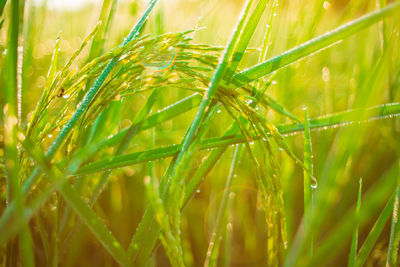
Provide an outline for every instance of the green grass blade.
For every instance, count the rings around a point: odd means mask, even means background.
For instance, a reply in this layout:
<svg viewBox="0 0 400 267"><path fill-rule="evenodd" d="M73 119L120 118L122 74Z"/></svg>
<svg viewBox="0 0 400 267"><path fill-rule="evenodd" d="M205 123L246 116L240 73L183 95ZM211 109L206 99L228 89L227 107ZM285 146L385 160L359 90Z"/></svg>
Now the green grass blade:
<svg viewBox="0 0 400 267"><path fill-rule="evenodd" d="M117 262L124 266L129 266L129 259L127 254L120 244L100 219L88 205L85 201L81 199L78 192L68 184L64 183L60 188L60 192L66 201L74 210L81 218L93 233L100 242L109 252Z"/></svg>
<svg viewBox="0 0 400 267"><path fill-rule="evenodd" d="M58 190L66 201L80 217L83 221L93 233L99 241L113 257L119 263L124 266L129 266L129 259L126 252L121 245L100 219L89 206L80 196L78 192L65 180L65 175L58 172L51 164L49 158L33 146L32 142L26 140L23 144L26 152L34 159L49 178L56 182L60 183Z"/></svg>
<svg viewBox="0 0 400 267"><path fill-rule="evenodd" d="M129 143L133 138L136 134L142 123L150 111L152 107L157 99L161 88L156 88L151 94L144 105L136 116L132 124L134 125L129 128L124 137L115 151L114 155L120 155L124 153ZM89 205L92 207L97 200L103 190L109 179L110 171L105 171L101 176L99 180L95 186L89 201ZM74 232L79 232L83 230L80 229L80 225L76 225L76 229L72 230Z"/></svg>
<svg viewBox="0 0 400 267"><path fill-rule="evenodd" d="M179 150L179 145L173 145L151 150L118 156L87 164L78 169L73 175L85 175L109 169L118 168L144 162L151 161L175 155ZM400 115L400 104L395 103L391 104L387 104L363 110L358 109L319 118L311 119L309 121L309 125L310 129L326 129L329 127L339 127L359 122L359 116L360 112L363 112L365 120L369 120L382 119L388 117L392 117L396 115ZM242 143L248 141L243 136L234 134L232 131L229 135L222 137L205 139L201 145L201 149L209 149L227 146ZM291 124L287 125L276 126L281 134L288 135L304 130L303 124ZM257 136L252 138L256 140Z"/></svg>
<svg viewBox="0 0 400 267"><path fill-rule="evenodd" d="M0 17L2 15L4 8L6 4L7 0L0 0Z"/></svg>
<svg viewBox="0 0 400 267"><path fill-rule="evenodd" d="M257 5L254 9L241 33L239 40L232 55L232 58L226 71L226 74L224 78L229 82L236 71L236 70L243 56L248 45L265 10L269 1L270 0L259 0Z"/></svg>
<svg viewBox="0 0 400 267"><path fill-rule="evenodd" d="M263 63L259 64L233 76L233 80L232 83L237 87L243 86L264 76L314 53L320 50L328 47L362 30L363 29L376 23L382 19L396 13L400 10L400 3L394 3L392 4L373 12L339 27L331 31L313 39L278 56L272 58Z"/></svg>
<svg viewBox="0 0 400 267"><path fill-rule="evenodd" d="M354 267L357 260L358 239L359 229L359 225L357 224L352 237L352 240L350 248L350 252L348 262L348 267ZM355 213L356 213L356 216L358 216L361 205L362 187L362 179L360 179L359 182L359 187L357 201Z"/></svg>
<svg viewBox="0 0 400 267"><path fill-rule="evenodd" d="M103 0L102 6L99 17L98 21L101 21L101 25L99 29L93 39L88 58L88 62L93 59L99 56L103 53L106 39L109 33L111 22L114 15L115 10L115 6L117 2L116 0Z"/></svg>
<svg viewBox="0 0 400 267"><path fill-rule="evenodd" d="M313 165L312 146L310 129L309 124L309 119L307 109L305 109L304 126L304 166L305 168L303 172L304 180L304 224L306 229L311 227L310 223L310 219L312 216L313 210L314 188L316 185L313 179ZM310 242L308 246L310 255L312 256L313 250L313 237L311 237Z"/></svg>
<svg viewBox="0 0 400 267"><path fill-rule="evenodd" d="M392 221L391 228L389 243L388 247L387 254L386 266L396 266L397 264L398 247L400 238L400 224L398 218L399 201L400 197L400 188L398 185L396 189L396 194L394 202L392 217Z"/></svg>
<svg viewBox="0 0 400 267"><path fill-rule="evenodd" d="M141 109L139 113L136 116L132 124L134 124L128 130L126 134L119 145L116 151L116 155L118 155L123 154L128 147L131 140L135 135L138 131L141 126L142 122L144 122L146 119L158 97L161 88L158 88L154 90L148 98L145 104Z"/></svg>
<svg viewBox="0 0 400 267"><path fill-rule="evenodd" d="M352 208L345 216L340 219L338 226L334 228L324 240L320 242L319 246L316 246L313 256L310 260L300 261L299 259L298 264L303 264L313 266L321 265L328 261L333 257L341 252L345 248L344 246L340 247L337 246L338 242L344 239L350 239L354 229L357 224L361 224L365 222L370 218L371 214L376 214L381 209L382 205L393 203L393 197L390 197L389 201L387 201L387 196L393 194L393 189L391 186L394 184L393 179L398 172L397 167L392 167L387 174L374 184L363 197L363 203L357 215ZM387 212L387 205L381 215Z"/></svg>
<svg viewBox="0 0 400 267"><path fill-rule="evenodd" d="M2 118L4 123L4 156L6 171L6 202L8 206L15 200L16 206L16 212L17 216L22 216L24 207L23 198L21 191L19 174L20 164L19 159L18 142L19 108L19 101L18 93L20 89L17 82L18 70L18 48L20 13L20 2L17 0L12 0L10 6L10 21L9 25L5 71L4 105L2 109L3 114ZM31 237L28 224L25 224L19 236L19 244L24 266L34 266L34 257ZM11 246L15 242L10 242L7 246ZM0 7L2 12L4 5Z"/></svg>
<svg viewBox="0 0 400 267"><path fill-rule="evenodd" d="M230 169L226 182L221 202L219 206L218 211L217 217L214 228L212 233L207 251L206 258L204 266L217 266L218 254L221 240L226 230L225 224L227 213L227 208L229 204L229 197L233 180L241 154L243 146L242 145L238 145L235 150L231 164Z"/></svg>
<svg viewBox="0 0 400 267"><path fill-rule="evenodd" d="M357 256L356 266L363 266L368 257L376 243L386 224L393 210L394 198L395 197L392 197L387 204L379 216L373 227L369 233L366 239L361 247Z"/></svg>
<svg viewBox="0 0 400 267"><path fill-rule="evenodd" d="M197 106L201 101L202 97L198 94L194 94L175 103L169 106L168 106L156 113L151 115L144 119L132 124L129 128L124 129L119 132L111 137L105 140L93 145L91 145L82 150L80 154L76 157L80 163L83 160L88 158L102 149L115 146L119 144L125 137L129 130L135 127L138 127L137 131L145 130L160 124L178 116L192 109ZM80 166L74 163L72 169L76 169Z"/></svg>

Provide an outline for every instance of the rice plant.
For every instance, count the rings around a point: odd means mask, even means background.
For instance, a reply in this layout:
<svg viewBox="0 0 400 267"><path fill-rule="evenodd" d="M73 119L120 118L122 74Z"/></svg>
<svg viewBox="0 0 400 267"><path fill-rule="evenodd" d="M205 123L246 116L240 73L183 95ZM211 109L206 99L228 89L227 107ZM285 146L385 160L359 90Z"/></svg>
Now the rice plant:
<svg viewBox="0 0 400 267"><path fill-rule="evenodd" d="M61 8L62 2L3 0L0 4L0 77L2 109L0 139L0 263L5 266L332 266L398 266L399 220L399 146L398 139L400 106L398 90L400 85L400 1L300 1L269 0L223 1L200 0L192 1L130 1L104 0L74 9Z"/></svg>

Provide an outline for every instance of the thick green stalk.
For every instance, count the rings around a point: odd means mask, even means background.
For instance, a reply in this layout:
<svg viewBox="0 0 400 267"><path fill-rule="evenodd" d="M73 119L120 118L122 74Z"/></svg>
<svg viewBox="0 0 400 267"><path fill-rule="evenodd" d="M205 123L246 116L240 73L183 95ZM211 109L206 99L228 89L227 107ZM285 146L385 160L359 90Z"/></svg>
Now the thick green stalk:
<svg viewBox="0 0 400 267"><path fill-rule="evenodd" d="M10 20L8 36L6 67L5 72L4 103L3 111L4 129L4 145L6 173L6 186L7 190L6 199L7 205L10 206L14 200L16 204L16 210L17 216L22 216L24 209L23 199L20 186L19 168L18 133L18 119L19 115L18 108L18 85L17 81L18 69L19 21L20 4L19 0L12 0L10 4ZM19 246L25 266L34 266L34 260L31 236L28 224L24 224L21 232L19 236ZM14 242L10 242L7 246L13 246Z"/></svg>

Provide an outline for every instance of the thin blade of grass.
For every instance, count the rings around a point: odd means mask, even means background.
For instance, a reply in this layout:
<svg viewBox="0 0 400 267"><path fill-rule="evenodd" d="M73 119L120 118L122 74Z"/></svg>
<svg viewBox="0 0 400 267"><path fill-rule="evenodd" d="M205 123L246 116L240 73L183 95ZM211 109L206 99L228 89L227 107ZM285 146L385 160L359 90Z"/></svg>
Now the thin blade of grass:
<svg viewBox="0 0 400 267"><path fill-rule="evenodd" d="M0 0L0 17L2 15L4 8L6 4L7 0Z"/></svg>
<svg viewBox="0 0 400 267"><path fill-rule="evenodd" d="M101 21L101 25L100 28L96 34L93 39L88 58L88 62L93 59L99 56L103 53L106 39L107 35L108 36L112 20L113 19L117 2L116 0L103 0L102 6L99 17L98 21Z"/></svg>
<svg viewBox="0 0 400 267"><path fill-rule="evenodd" d="M239 64L251 39L262 16L269 0L262 0L257 3L257 5L254 9L241 33L239 40L235 47L235 49L232 55L232 58L226 71L224 79L230 81L233 75L234 75Z"/></svg>
<svg viewBox="0 0 400 267"><path fill-rule="evenodd" d="M313 166L312 145L311 136L309 124L309 119L307 110L305 107L304 114L304 166L305 168L303 172L304 180L304 226L306 229L311 227L310 222L310 218L312 217L314 196L314 189L316 186L313 176ZM310 237L310 242L308 246L310 257L313 253L314 242L313 237Z"/></svg>
<svg viewBox="0 0 400 267"><path fill-rule="evenodd" d="M398 171L397 166L390 168L387 174L383 177L365 194L363 203L358 214L352 209L341 219L339 225L322 241L318 247L314 247L316 248L312 259L306 262L299 260L298 263L313 266L322 264L330 259L344 249L344 246L341 247L336 245L345 238L351 238L352 231L356 226L357 224L361 224L369 219L371 215L378 211L386 201L386 206L381 215L386 213L388 208L388 204L393 204L394 195L393 192L393 178L397 175ZM388 202L387 200L387 196L392 194Z"/></svg>
<svg viewBox="0 0 400 267"><path fill-rule="evenodd" d="M358 19L354 20L335 29L311 40L301 45L289 50L278 56L272 58L262 63L241 72L233 76L232 84L236 87L240 87L258 79L264 76L301 59L330 46L360 31L365 28L374 24L386 17L393 15L400 10L400 3L397 2L376 11L370 13Z"/></svg>
<svg viewBox="0 0 400 267"><path fill-rule="evenodd" d="M348 267L354 267L356 263L357 259L358 240L359 228L359 224L357 224L355 229L354 230L351 243L349 256L348 263ZM360 179L359 182L359 187L357 201L355 213L356 213L356 216L359 216L359 211L361 206L362 188L362 179Z"/></svg>
<svg viewBox="0 0 400 267"><path fill-rule="evenodd" d="M366 239L360 249L358 254L357 255L356 266L363 266L368 257L376 243L386 224L393 210L394 199L396 198L392 197L387 204L379 216L373 227L369 233Z"/></svg>
<svg viewBox="0 0 400 267"><path fill-rule="evenodd" d="M212 233L207 251L206 258L204 266L216 266L218 258L218 254L222 237L224 235L224 231L226 231L225 223L227 214L227 208L229 204L229 195L231 191L231 187L233 180L233 178L237 168L238 162L240 158L242 149L242 145L238 145L235 149L233 156L229 173L226 182L221 202L219 206L218 211L217 217L214 228Z"/></svg>
<svg viewBox="0 0 400 267"><path fill-rule="evenodd" d="M399 201L400 197L400 189L399 185L397 185L396 190L396 194L395 199L393 205L392 221L391 228L389 243L388 247L387 254L386 266L396 266L397 264L398 247L400 239L400 224L398 218Z"/></svg>

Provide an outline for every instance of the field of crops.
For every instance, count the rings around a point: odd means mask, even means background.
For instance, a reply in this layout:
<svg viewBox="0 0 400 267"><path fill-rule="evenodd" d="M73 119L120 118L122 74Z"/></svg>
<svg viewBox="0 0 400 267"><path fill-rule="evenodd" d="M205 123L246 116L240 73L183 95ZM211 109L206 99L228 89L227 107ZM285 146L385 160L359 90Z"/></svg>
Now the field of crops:
<svg viewBox="0 0 400 267"><path fill-rule="evenodd" d="M38 0L0 0L0 81L2 110L0 120L0 266L351 266L398 266L400 171L400 1L370 0L100 0L93 1Z"/></svg>

